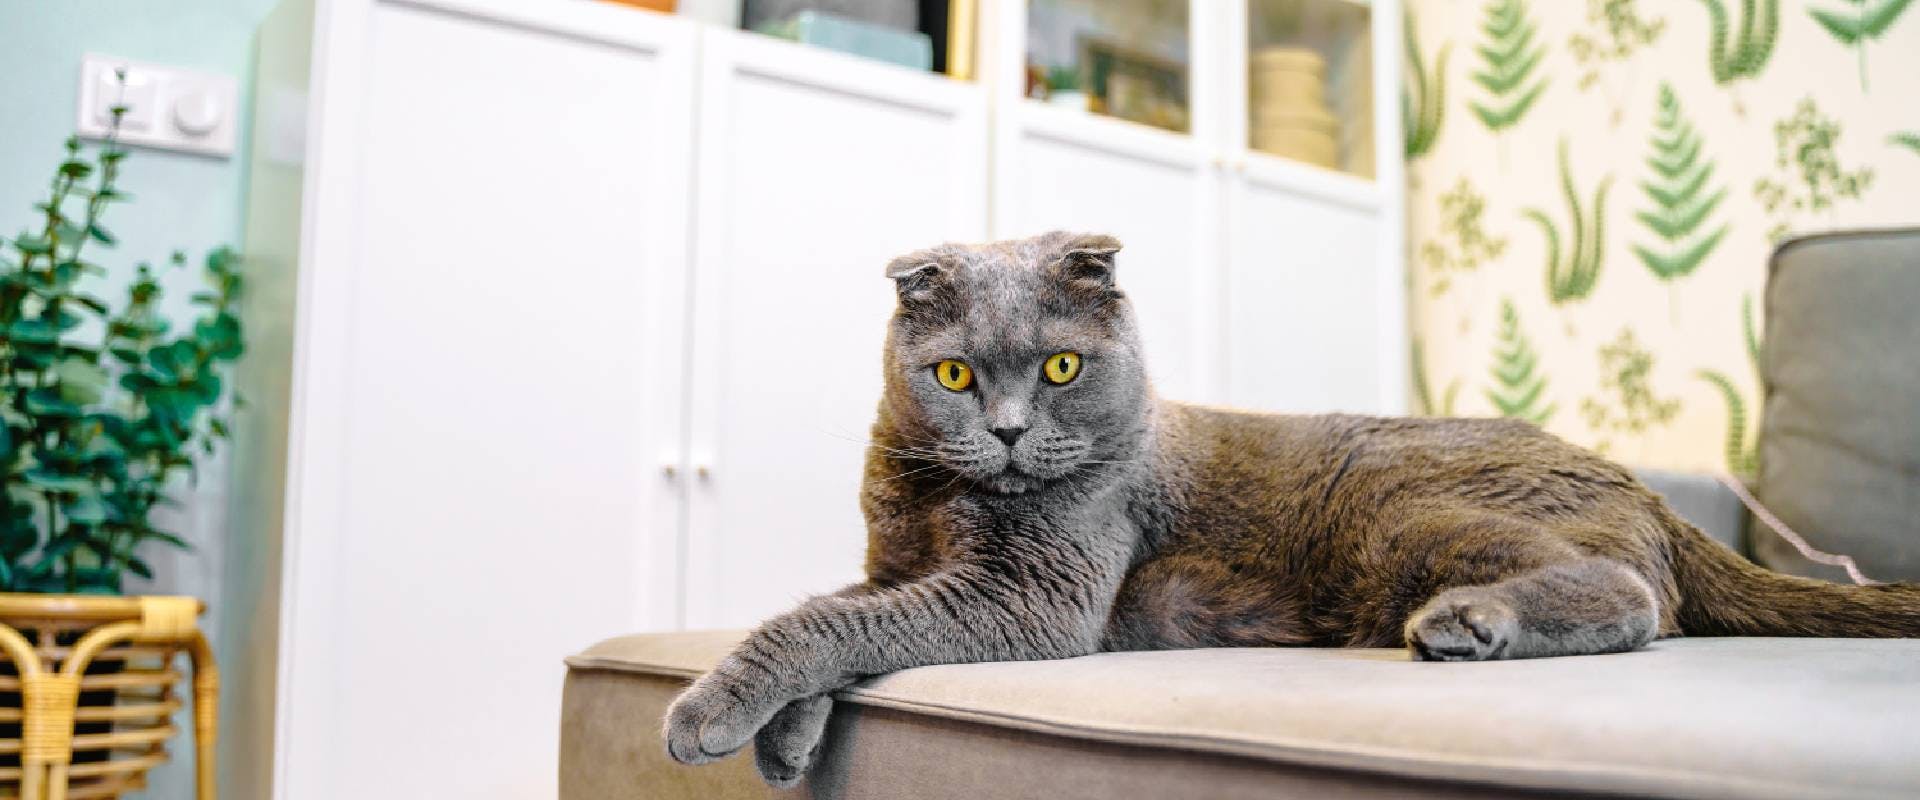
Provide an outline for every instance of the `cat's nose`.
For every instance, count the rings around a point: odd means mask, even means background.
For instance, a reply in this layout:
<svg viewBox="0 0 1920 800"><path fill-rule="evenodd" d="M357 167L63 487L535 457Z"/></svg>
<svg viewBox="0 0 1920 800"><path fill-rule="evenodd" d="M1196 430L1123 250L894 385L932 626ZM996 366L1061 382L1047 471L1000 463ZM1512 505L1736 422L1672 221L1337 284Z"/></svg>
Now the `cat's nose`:
<svg viewBox="0 0 1920 800"><path fill-rule="evenodd" d="M1027 427L1023 426L1019 427L996 427L989 430L1005 444L1010 447L1014 445L1023 433L1027 431Z"/></svg>

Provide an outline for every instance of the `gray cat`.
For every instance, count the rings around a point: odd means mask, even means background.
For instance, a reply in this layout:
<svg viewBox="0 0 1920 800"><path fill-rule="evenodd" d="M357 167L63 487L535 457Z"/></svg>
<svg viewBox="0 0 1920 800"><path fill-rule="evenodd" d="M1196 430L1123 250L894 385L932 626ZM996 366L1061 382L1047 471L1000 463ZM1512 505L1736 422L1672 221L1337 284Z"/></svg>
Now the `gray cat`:
<svg viewBox="0 0 1920 800"><path fill-rule="evenodd" d="M1702 535L1620 467L1519 421L1263 415L1158 400L1148 385L1132 310L1114 280L1117 242L1108 237L1053 233L1025 240L925 250L888 264L899 296L885 348L885 389L871 437L862 500L869 527L868 580L769 620L673 703L663 731L671 757L691 765L726 757L753 741L762 777L780 787L798 781L817 754L834 691L864 677L928 664L1074 657L1099 651L1220 646L1407 646L1415 658L1448 662L1629 651L1661 635L1920 636L1920 586L1839 586L1766 572Z"/></svg>

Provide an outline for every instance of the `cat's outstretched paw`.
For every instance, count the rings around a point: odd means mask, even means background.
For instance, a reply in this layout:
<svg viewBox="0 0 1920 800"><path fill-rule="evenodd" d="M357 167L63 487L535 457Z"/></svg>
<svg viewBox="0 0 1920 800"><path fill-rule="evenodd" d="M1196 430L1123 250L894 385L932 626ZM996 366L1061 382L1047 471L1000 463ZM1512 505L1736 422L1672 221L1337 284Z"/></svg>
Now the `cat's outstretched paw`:
<svg viewBox="0 0 1920 800"><path fill-rule="evenodd" d="M670 757L683 764L693 765L709 763L730 756L745 746L782 705L752 703L744 700L745 692L731 691L712 674L697 681L680 695L669 708L664 723L664 737Z"/></svg>
<svg viewBox="0 0 1920 800"><path fill-rule="evenodd" d="M1405 630L1405 637L1415 659L1429 661L1475 661L1494 660L1510 657L1509 648L1518 634L1517 617L1509 605L1482 587L1462 587L1443 592L1410 617Z"/></svg>
<svg viewBox="0 0 1920 800"><path fill-rule="evenodd" d="M793 701L776 714L754 737L757 770L767 783L778 788L791 787L799 782L818 755L832 705L831 696L824 694Z"/></svg>

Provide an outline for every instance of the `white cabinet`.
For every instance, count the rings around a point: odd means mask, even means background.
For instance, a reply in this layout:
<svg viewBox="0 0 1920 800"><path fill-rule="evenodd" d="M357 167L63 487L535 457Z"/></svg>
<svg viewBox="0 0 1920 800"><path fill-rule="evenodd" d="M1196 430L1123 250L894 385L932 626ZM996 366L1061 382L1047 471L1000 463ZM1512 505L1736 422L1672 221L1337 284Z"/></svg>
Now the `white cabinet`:
<svg viewBox="0 0 1920 800"><path fill-rule="evenodd" d="M552 793L562 657L611 633L672 620L647 591L673 579L678 507L655 459L681 436L681 386L694 27L609 6L566 4L520 19L520 5L339 2L323 5L317 26L300 232L302 247L289 453L275 791L284 798L403 797L522 798Z"/></svg>
<svg viewBox="0 0 1920 800"><path fill-rule="evenodd" d="M1382 227L1377 196L1359 183L1267 157L1234 163L1229 182L1224 351L1228 363L1225 402L1236 406L1313 413L1336 411L1375 412L1388 408L1380 358L1384 348L1400 346L1385 340L1382 317L1394 311L1378 306L1388 283L1400 280L1395 272L1380 268L1374 257Z"/></svg>
<svg viewBox="0 0 1920 800"><path fill-rule="evenodd" d="M880 361L894 294L883 267L895 255L944 241L978 241L986 235L986 101L979 88L742 33L711 30L703 37L693 351L690 365L692 425L685 623L692 627L745 627L792 606L806 594L830 591L861 578L866 536L858 504L864 445L881 389Z"/></svg>
<svg viewBox="0 0 1920 800"><path fill-rule="evenodd" d="M994 5L990 20L995 116L994 239L1063 228L1112 233L1123 242L1118 279L1136 305L1152 378L1164 397L1274 411L1395 413L1405 410L1405 363L1399 110L1393 102L1341 106L1355 120L1353 146L1373 149L1347 155L1347 165L1379 165L1377 181L1251 151L1248 68L1251 39L1267 46L1272 26L1249 31L1254 11L1288 18L1306 39L1342 56L1341 70L1353 86L1342 98L1398 98L1399 46L1390 32L1400 30L1399 3L1340 0L1243 0L1178 4L1081 0L1040 4L1009 0ZM1026 98L1034 59L1059 58L1060 41L1029 42L1031 20L1071 25L1109 13L1123 21L1129 5L1183 36L1135 45L1183 50L1189 118L1178 133ZM1359 18L1360 41L1330 48L1311 32L1351 34ZM1357 88L1371 75L1372 91Z"/></svg>

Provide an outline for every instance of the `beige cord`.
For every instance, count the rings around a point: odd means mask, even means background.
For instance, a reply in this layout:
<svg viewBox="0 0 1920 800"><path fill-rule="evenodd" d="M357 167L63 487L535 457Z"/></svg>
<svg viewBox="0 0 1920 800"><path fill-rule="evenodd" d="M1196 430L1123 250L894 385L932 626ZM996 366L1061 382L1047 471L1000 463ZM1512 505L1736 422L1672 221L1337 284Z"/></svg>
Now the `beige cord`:
<svg viewBox="0 0 1920 800"><path fill-rule="evenodd" d="M1813 562L1843 568L1855 583L1861 585L1871 585L1877 583L1864 575L1850 556L1830 554L1813 548L1805 539L1779 519L1755 499L1739 479L1723 473L1715 476L1733 492L1755 517L1795 548L1802 556Z"/></svg>

